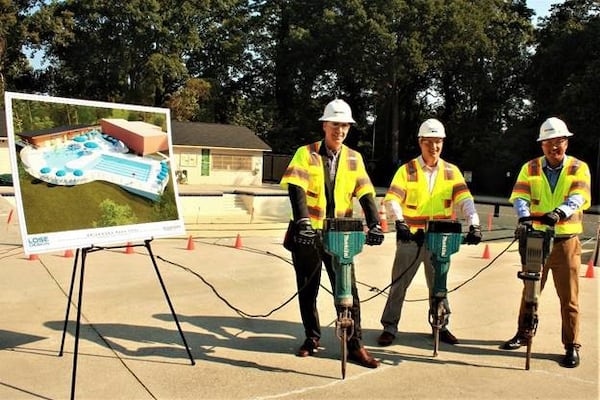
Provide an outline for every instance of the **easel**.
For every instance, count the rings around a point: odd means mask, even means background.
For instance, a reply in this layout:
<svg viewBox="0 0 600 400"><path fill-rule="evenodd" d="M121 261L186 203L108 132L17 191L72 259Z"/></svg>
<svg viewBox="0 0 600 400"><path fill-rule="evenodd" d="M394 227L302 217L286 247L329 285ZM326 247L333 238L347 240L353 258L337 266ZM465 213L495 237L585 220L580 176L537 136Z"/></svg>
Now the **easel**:
<svg viewBox="0 0 600 400"><path fill-rule="evenodd" d="M74 400L79 341L81 312L82 304L85 261L88 253L92 253L101 250L122 248L126 246L101 247L97 246L93 246L85 248L77 249L74 261L64 324L59 356L63 356L63 351L73 291L75 281L75 277L81 249L81 267L78 296L76 325L71 387L71 398ZM147 250L150 257L161 286L172 314L192 365L196 365L187 342L181 329L179 321L175 312L163 280L160 273L150 245L151 240L144 240L144 244L133 245L133 247L144 246Z"/></svg>

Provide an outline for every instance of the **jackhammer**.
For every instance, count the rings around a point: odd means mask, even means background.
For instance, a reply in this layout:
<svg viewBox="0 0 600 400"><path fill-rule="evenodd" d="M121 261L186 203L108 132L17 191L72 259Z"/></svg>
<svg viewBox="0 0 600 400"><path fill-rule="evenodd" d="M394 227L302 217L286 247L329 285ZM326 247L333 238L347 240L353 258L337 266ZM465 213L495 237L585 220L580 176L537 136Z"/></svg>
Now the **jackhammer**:
<svg viewBox="0 0 600 400"><path fill-rule="evenodd" d="M543 231L532 229L531 225L522 225L518 228L519 236L519 249L522 256L522 263L525 268L517 273L518 278L524 281L524 285L523 300L525 309L521 329L527 345L526 360L525 369L529 371L532 345L532 340L536 333L538 322L538 300L541 293L541 280L542 270L550 251L554 234L554 230L550 229ZM541 217L524 217L519 219L519 223L530 221L541 221Z"/></svg>
<svg viewBox="0 0 600 400"><path fill-rule="evenodd" d="M425 234L425 243L432 256L432 262L434 269L434 283L431 297L431 301L429 315L429 322L433 330L434 344L433 356L438 356L439 340L439 334L440 330L447 322L449 311L446 306L447 286L447 275L450 264L450 256L458 251L460 246L463 241L461 224L453 220L432 220L428 222L428 228Z"/></svg>
<svg viewBox="0 0 600 400"><path fill-rule="evenodd" d="M335 286L334 290L335 304L338 311L338 318L336 322L336 336L340 339L341 347L341 367L342 379L345 378L348 349L347 343L354 333L354 322L350 310L353 304L353 299L351 288L353 257L361 252L365 241L365 234L363 230L363 223L361 219L347 218L328 218L324 220L323 235L323 243L325 251L333 256L333 263L335 274Z"/></svg>

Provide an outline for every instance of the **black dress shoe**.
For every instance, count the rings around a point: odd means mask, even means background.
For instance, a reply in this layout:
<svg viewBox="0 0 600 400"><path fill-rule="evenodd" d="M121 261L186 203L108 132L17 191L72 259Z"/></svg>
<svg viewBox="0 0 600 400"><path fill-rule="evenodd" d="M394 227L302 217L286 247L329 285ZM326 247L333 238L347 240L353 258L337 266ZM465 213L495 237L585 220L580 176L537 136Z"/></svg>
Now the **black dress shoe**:
<svg viewBox="0 0 600 400"><path fill-rule="evenodd" d="M439 333L439 340L442 342L449 344L454 345L459 343L458 339L448 330L441 330Z"/></svg>
<svg viewBox="0 0 600 400"><path fill-rule="evenodd" d="M394 340L395 336L387 331L383 331L379 337L378 336L377 343L381 346L390 346Z"/></svg>
<svg viewBox="0 0 600 400"><path fill-rule="evenodd" d="M573 368L577 367L580 363L580 359L577 347L573 345L568 345L566 348L566 353L562 360L561 359L560 365L566 368Z"/></svg>
<svg viewBox="0 0 600 400"><path fill-rule="evenodd" d="M379 365L379 361L374 358L364 347L360 348L349 352L348 357L351 360L365 367L370 368L377 368Z"/></svg>
<svg viewBox="0 0 600 400"><path fill-rule="evenodd" d="M296 354L299 357L304 357L311 356L318 352L318 349L320 345L319 340L315 338L307 338Z"/></svg>
<svg viewBox="0 0 600 400"><path fill-rule="evenodd" d="M503 343L500 347L501 349L508 350L514 350L519 349L522 345L526 345L526 338L521 335L518 332L514 337L507 341Z"/></svg>

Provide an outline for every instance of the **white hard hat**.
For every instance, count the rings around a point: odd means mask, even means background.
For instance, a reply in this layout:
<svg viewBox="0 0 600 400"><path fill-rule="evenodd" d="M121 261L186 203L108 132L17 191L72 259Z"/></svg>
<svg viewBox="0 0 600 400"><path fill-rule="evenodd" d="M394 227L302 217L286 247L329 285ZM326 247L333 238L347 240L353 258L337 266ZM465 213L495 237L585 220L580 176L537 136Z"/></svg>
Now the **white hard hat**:
<svg viewBox="0 0 600 400"><path fill-rule="evenodd" d="M319 119L319 121L327 121L349 123L355 123L355 121L352 117L352 112L350 106L344 101L340 99L335 99L326 105L323 114Z"/></svg>
<svg viewBox="0 0 600 400"><path fill-rule="evenodd" d="M564 137L569 137L574 135L569 131L565 123L565 122L560 119L555 117L551 117L544 121L540 128L539 133L538 142L541 141L555 138Z"/></svg>
<svg viewBox="0 0 600 400"><path fill-rule="evenodd" d="M426 120L420 125L418 133L418 137L430 137L445 138L446 136L444 127L442 123L436 119L431 118Z"/></svg>

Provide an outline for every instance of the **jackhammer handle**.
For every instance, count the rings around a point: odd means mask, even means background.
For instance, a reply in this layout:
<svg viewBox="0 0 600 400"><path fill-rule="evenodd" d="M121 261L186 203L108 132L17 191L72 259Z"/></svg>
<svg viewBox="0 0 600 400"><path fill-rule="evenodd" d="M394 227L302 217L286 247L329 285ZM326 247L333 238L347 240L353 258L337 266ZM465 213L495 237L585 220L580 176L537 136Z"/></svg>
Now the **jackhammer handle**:
<svg viewBox="0 0 600 400"><path fill-rule="evenodd" d="M548 228L545 232L551 236L554 236L554 226L548 224L544 222L543 216L531 216L521 217L518 220L519 226L515 232L515 235L521 230L522 233L526 232L537 231L543 232L544 231L534 229L531 224L523 224L530 221L535 221L547 226ZM521 229L526 227L525 231Z"/></svg>
<svg viewBox="0 0 600 400"><path fill-rule="evenodd" d="M418 229L415 233L411 233L410 236L410 240L415 242L419 247L422 246L425 241L425 233L423 229Z"/></svg>
<svg viewBox="0 0 600 400"><path fill-rule="evenodd" d="M535 216L529 215L531 216L521 217L518 220L519 223L529 221L543 222L543 217L541 216Z"/></svg>
<svg viewBox="0 0 600 400"><path fill-rule="evenodd" d="M425 234L423 230L422 229L418 229L416 233L411 233L411 235L410 240L416 242L419 247L422 246L425 240ZM466 243L466 239L467 235L466 234L462 236L461 241L461 245Z"/></svg>
<svg viewBox="0 0 600 400"><path fill-rule="evenodd" d="M529 215L531 216L521 217L518 220L519 223L521 223L529 221L533 221L538 222L549 227L549 228L553 228L555 226L553 225L549 225L548 223L544 222L544 216L533 216Z"/></svg>
<svg viewBox="0 0 600 400"><path fill-rule="evenodd" d="M526 361L525 365L525 369L528 370L530 369L531 349L532 349L532 339L528 337L527 342Z"/></svg>

